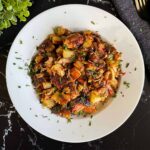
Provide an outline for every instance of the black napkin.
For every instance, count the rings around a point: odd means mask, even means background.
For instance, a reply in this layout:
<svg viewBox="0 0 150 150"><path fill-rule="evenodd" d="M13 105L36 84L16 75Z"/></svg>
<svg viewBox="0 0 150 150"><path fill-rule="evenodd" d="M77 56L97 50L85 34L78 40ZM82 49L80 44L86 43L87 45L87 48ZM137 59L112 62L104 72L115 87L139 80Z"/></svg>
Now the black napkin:
<svg viewBox="0 0 150 150"><path fill-rule="evenodd" d="M128 27L132 32L136 38L141 48L144 59L145 64L146 68L150 73L150 25L147 21L143 20L138 16L135 6L133 2L133 0L112 0L118 12L118 14L122 20Z"/></svg>

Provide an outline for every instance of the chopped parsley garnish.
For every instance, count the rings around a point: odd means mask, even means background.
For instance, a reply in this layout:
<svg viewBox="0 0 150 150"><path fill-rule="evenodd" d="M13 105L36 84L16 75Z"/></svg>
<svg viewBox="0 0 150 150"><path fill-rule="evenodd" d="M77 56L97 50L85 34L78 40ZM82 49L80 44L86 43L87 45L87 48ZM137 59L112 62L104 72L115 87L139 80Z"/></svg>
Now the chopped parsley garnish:
<svg viewBox="0 0 150 150"><path fill-rule="evenodd" d="M134 70L135 71L138 69L135 67Z"/></svg>
<svg viewBox="0 0 150 150"><path fill-rule="evenodd" d="M93 115L91 115L90 118L93 118Z"/></svg>
<svg viewBox="0 0 150 150"><path fill-rule="evenodd" d="M29 64L25 63L25 66L28 67L28 65Z"/></svg>
<svg viewBox="0 0 150 150"><path fill-rule="evenodd" d="M47 118L49 116L42 115L43 118Z"/></svg>
<svg viewBox="0 0 150 150"><path fill-rule="evenodd" d="M89 126L91 126L91 121L89 121Z"/></svg>
<svg viewBox="0 0 150 150"><path fill-rule="evenodd" d="M15 57L16 59L20 59L21 61L21 58L19 57Z"/></svg>
<svg viewBox="0 0 150 150"><path fill-rule="evenodd" d="M27 84L25 86L27 87L31 85Z"/></svg>
<svg viewBox="0 0 150 150"><path fill-rule="evenodd" d="M21 44L23 44L23 41L21 40L18 42Z"/></svg>
<svg viewBox="0 0 150 150"><path fill-rule="evenodd" d="M18 88L21 88L20 84L19 86L18 84Z"/></svg>
<svg viewBox="0 0 150 150"><path fill-rule="evenodd" d="M13 63L13 65L16 65L16 63Z"/></svg>
<svg viewBox="0 0 150 150"><path fill-rule="evenodd" d="M123 82L123 84L127 87L125 88L129 88L130 87L130 83L129 83L126 81Z"/></svg>
<svg viewBox="0 0 150 150"><path fill-rule="evenodd" d="M93 21L91 21L91 24L95 25L95 22Z"/></svg>
<svg viewBox="0 0 150 150"><path fill-rule="evenodd" d="M67 45L64 44L63 47L65 50L68 49Z"/></svg>
<svg viewBox="0 0 150 150"><path fill-rule="evenodd" d="M68 118L67 121L67 123L71 123L71 118Z"/></svg>
<svg viewBox="0 0 150 150"><path fill-rule="evenodd" d="M18 69L23 69L23 68L19 66Z"/></svg>
<svg viewBox="0 0 150 150"><path fill-rule="evenodd" d="M126 63L126 66L125 66L127 69L130 63Z"/></svg>

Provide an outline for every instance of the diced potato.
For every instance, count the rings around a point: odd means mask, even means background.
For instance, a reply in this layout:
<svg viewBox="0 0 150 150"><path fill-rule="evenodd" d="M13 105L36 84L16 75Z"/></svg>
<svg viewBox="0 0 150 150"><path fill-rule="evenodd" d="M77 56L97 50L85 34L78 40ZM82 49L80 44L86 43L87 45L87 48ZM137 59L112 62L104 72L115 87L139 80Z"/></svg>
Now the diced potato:
<svg viewBox="0 0 150 150"><path fill-rule="evenodd" d="M84 66L82 62L77 60L74 64L74 66L78 69L82 71L84 70Z"/></svg>
<svg viewBox="0 0 150 150"><path fill-rule="evenodd" d="M66 29L61 26L56 27L54 29L54 33L60 36L65 34L66 30Z"/></svg>
<svg viewBox="0 0 150 150"><path fill-rule="evenodd" d="M54 35L52 38L52 43L54 44L58 44L62 42L62 39L58 36Z"/></svg>
<svg viewBox="0 0 150 150"><path fill-rule="evenodd" d="M36 74L36 78L43 78L44 76L44 74L42 73L38 73L40 74Z"/></svg>
<svg viewBox="0 0 150 150"><path fill-rule="evenodd" d="M55 48L55 47L52 43L44 49L48 52L49 52L53 51Z"/></svg>
<svg viewBox="0 0 150 150"><path fill-rule="evenodd" d="M36 64L37 63L40 63L43 58L43 56L39 55L37 55L35 59Z"/></svg>
<svg viewBox="0 0 150 150"><path fill-rule="evenodd" d="M68 49L64 49L66 50L63 50L63 57L66 58L70 58L74 56L75 52Z"/></svg>
<svg viewBox="0 0 150 150"><path fill-rule="evenodd" d="M53 62L53 57L49 57L47 61L45 63L46 68L47 67L51 67Z"/></svg>
<svg viewBox="0 0 150 150"><path fill-rule="evenodd" d="M58 64L66 65L66 64L70 63L70 59L65 58L61 58L57 63Z"/></svg>
<svg viewBox="0 0 150 150"><path fill-rule="evenodd" d="M93 71L97 69L97 67L92 63L88 62L86 65L86 70L90 70Z"/></svg>
<svg viewBox="0 0 150 150"><path fill-rule="evenodd" d="M67 48L71 49L75 49L76 48L82 44L83 44L83 41L84 39L82 35L78 33L75 33L71 34L65 39L64 44L65 46L66 44Z"/></svg>
<svg viewBox="0 0 150 150"><path fill-rule="evenodd" d="M83 34L88 35L92 34L92 31L88 30L87 30L83 32Z"/></svg>
<svg viewBox="0 0 150 150"><path fill-rule="evenodd" d="M60 64L56 64L52 66L51 71L55 74L56 72L59 76L63 77L65 74L65 72L63 66Z"/></svg>
<svg viewBox="0 0 150 150"><path fill-rule="evenodd" d="M92 46L93 38L93 37L89 35L87 36L86 37L86 38L83 44L83 48L88 48Z"/></svg>
<svg viewBox="0 0 150 150"><path fill-rule="evenodd" d="M49 99L41 98L41 101L43 105L49 108L52 108L55 104L55 102L53 100Z"/></svg>
<svg viewBox="0 0 150 150"><path fill-rule="evenodd" d="M84 86L80 84L78 86L78 91L81 92L83 90Z"/></svg>
<svg viewBox="0 0 150 150"><path fill-rule="evenodd" d="M56 50L56 52L57 54L62 56L63 52L63 50L62 46L59 46Z"/></svg>
<svg viewBox="0 0 150 150"><path fill-rule="evenodd" d="M98 93L100 92L95 91L91 91L90 96L90 102L93 104L97 103L101 101L104 101L105 97L102 96Z"/></svg>
<svg viewBox="0 0 150 150"><path fill-rule="evenodd" d="M63 90L64 93L70 93L71 91L69 87L65 87Z"/></svg>
<svg viewBox="0 0 150 150"><path fill-rule="evenodd" d="M75 68L73 68L70 70L70 74L73 80L74 80L78 79L81 75L81 73L78 69L74 67Z"/></svg>
<svg viewBox="0 0 150 150"><path fill-rule="evenodd" d="M57 90L51 97L51 99L57 103L61 104L62 98L63 100L61 93L60 94Z"/></svg>
<svg viewBox="0 0 150 150"><path fill-rule="evenodd" d="M43 82L42 84L44 89L47 89L51 87L51 83L49 82Z"/></svg>
<svg viewBox="0 0 150 150"><path fill-rule="evenodd" d="M68 103L71 99L71 95L70 94L62 93L62 96Z"/></svg>

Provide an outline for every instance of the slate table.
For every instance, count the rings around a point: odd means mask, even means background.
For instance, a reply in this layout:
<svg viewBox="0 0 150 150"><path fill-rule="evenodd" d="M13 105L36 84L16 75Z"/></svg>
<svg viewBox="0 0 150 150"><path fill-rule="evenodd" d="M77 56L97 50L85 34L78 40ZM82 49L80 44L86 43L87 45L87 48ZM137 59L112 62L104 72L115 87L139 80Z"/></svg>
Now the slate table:
<svg viewBox="0 0 150 150"><path fill-rule="evenodd" d="M144 89L139 103L136 109L129 119L118 129L114 132L107 136L98 140L86 143L78 144L63 143L45 137L38 133L25 123L16 111L12 104L8 94L6 85L5 72L7 57L11 44L16 36L20 30L26 23L20 23L16 26L14 26L4 32L0 37L0 150L150 150L150 82L150 78L149 74L146 69L146 76ZM116 12L115 7L110 0L34 0L33 5L30 9L31 14L28 21L35 16L41 12L47 9L60 5L64 4L77 3L90 5L98 7L103 9L119 17L119 13Z"/></svg>

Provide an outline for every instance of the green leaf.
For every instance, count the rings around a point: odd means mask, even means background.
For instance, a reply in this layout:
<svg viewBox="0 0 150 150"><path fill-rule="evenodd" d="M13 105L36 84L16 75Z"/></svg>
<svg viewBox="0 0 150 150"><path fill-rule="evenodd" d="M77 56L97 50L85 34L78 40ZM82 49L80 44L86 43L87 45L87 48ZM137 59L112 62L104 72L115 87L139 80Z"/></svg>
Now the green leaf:
<svg viewBox="0 0 150 150"><path fill-rule="evenodd" d="M0 11L4 10L3 9L3 5L1 0L0 1Z"/></svg>
<svg viewBox="0 0 150 150"><path fill-rule="evenodd" d="M17 24L17 19L19 19L20 21L24 21L28 20L25 18L28 17L30 14L29 10L28 12L28 7L32 6L32 2L31 4L30 0L0 0L0 30L3 30L9 28L12 24L15 25Z"/></svg>

